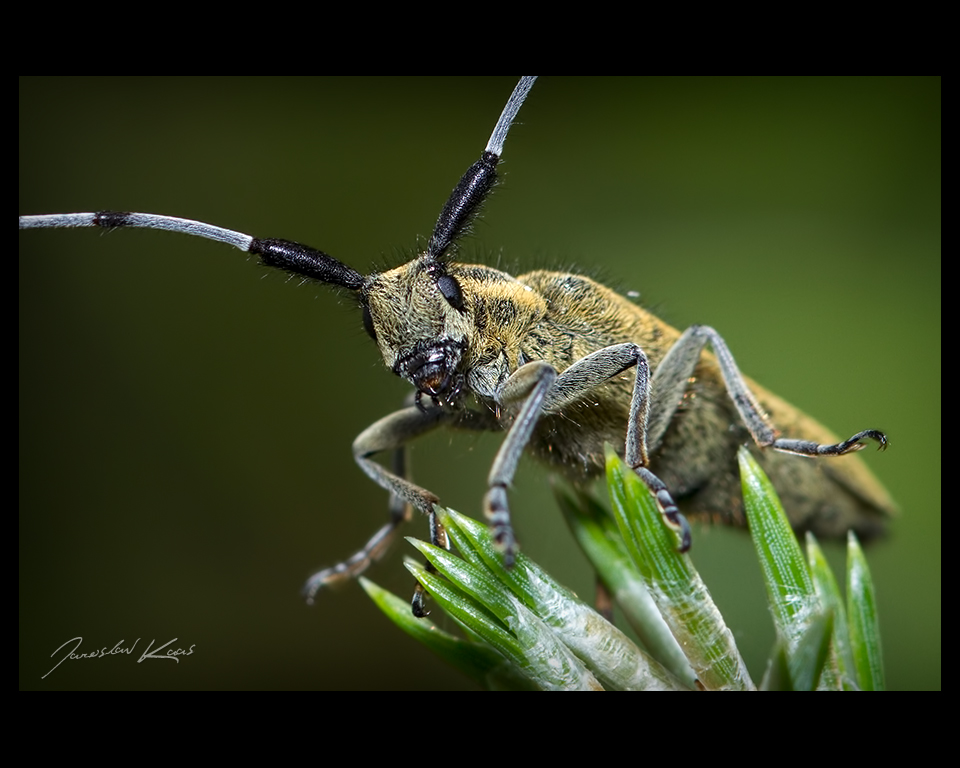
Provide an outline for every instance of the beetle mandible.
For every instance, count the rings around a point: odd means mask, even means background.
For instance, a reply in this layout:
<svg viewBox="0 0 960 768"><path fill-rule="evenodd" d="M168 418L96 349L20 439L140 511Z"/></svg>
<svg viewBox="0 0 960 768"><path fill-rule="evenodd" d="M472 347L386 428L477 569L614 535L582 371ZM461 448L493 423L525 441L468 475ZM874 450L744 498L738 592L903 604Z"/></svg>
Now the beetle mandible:
<svg viewBox="0 0 960 768"><path fill-rule="evenodd" d="M391 521L353 558L312 578L307 591L359 574L385 550L414 505L431 518L431 539L443 545L445 536L433 516L434 495L373 460L373 456L391 450L400 460L410 439L440 426L507 432L491 473L484 507L508 564L516 548L506 495L521 453L527 449L579 482L595 476L601 467L604 441L614 443L657 495L667 520L681 532L681 548L689 546L689 531L676 503L687 513L742 524L734 457L737 446L749 438L766 447L764 465L779 489L796 528L836 537L852 527L867 538L880 531L892 505L882 488L856 458L824 465L783 454L839 456L860 449L866 437L887 444L879 430L865 430L842 442L807 417L740 375L722 338L708 327L696 326L682 334L599 283L578 275L540 270L514 278L502 271L456 261L456 245L492 186L506 133L532 82L524 81L515 93L482 158L467 171L442 213L425 253L396 269L364 276L321 252L285 241L261 240L207 225L145 214L99 214L21 218L21 226L142 226L168 229L224 241L260 256L263 263L355 292L367 330L377 343L387 367L414 385L417 401L373 425L356 439L353 455L366 473L393 495ZM414 611L423 612L417 597Z"/></svg>

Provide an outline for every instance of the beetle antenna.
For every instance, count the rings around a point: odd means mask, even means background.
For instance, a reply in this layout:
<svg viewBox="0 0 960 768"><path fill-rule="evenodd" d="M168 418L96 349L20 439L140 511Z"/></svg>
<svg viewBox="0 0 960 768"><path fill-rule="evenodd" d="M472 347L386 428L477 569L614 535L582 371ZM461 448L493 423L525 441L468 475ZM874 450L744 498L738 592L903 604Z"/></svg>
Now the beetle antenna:
<svg viewBox="0 0 960 768"><path fill-rule="evenodd" d="M536 80L536 76L523 76L515 88L503 110L486 147L486 152L494 154L499 158L502 154L503 147L508 133L519 110Z"/></svg>
<svg viewBox="0 0 960 768"><path fill-rule="evenodd" d="M510 97L495 127L481 158L469 168L461 178L442 210L427 248L427 256L434 260L441 260L450 248L469 228L470 223L477 214L481 205L496 181L496 167L499 161L507 135L518 112L534 83L536 76L526 76L521 78Z"/></svg>
<svg viewBox="0 0 960 768"><path fill-rule="evenodd" d="M165 230L199 237L225 243L260 257L264 265L284 270L293 274L354 291L363 287L364 276L326 253L301 244L279 239L259 239L243 233L188 219L143 213L102 211L94 213L19 216L19 229L93 227L109 229L128 227ZM455 241L464 234L496 180L496 168L509 130L536 78L531 75L522 78L511 95L495 127L482 156L462 177L442 210L429 244L427 254L438 263Z"/></svg>
<svg viewBox="0 0 960 768"><path fill-rule="evenodd" d="M323 252L301 244L279 239L259 239L243 233L188 219L153 214L103 211L104 212L23 216L19 217L19 229L91 227L110 229L125 227L156 229L191 235L225 243L260 257L264 265L354 291L359 290L363 284L363 275Z"/></svg>

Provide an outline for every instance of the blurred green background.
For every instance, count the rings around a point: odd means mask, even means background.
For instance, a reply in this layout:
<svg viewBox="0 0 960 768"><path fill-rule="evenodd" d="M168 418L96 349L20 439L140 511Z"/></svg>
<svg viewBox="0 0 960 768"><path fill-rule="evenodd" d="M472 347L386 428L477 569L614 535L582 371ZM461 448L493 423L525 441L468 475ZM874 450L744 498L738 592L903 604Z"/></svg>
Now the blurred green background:
<svg viewBox="0 0 960 768"><path fill-rule="evenodd" d="M296 284L227 246L158 232L73 230L19 233L19 582L20 688L460 688L472 685L390 625L354 583L307 608L298 591L310 572L350 555L386 518L386 495L363 476L351 458L350 443L364 427L401 404L407 386L384 370L350 303L321 286ZM674 326L708 323L723 333L744 371L843 435L871 426L888 431L891 449L862 455L903 507L888 539L867 551L878 588L889 687L940 688L940 160L940 79L540 79L506 144L502 182L464 253L515 272L544 265L579 269L629 291ZM281 237L311 244L362 270L402 261L431 228L451 188L482 148L516 79L302 79L21 79L19 85L19 214L134 209L195 218L264 237ZM700 527L692 554L758 677L774 639L752 546L742 532ZM546 471L529 461L521 467L511 501L522 548L583 596L592 600L593 582L551 498ZM449 505L476 517L497 438L441 433L416 443L414 476ZM44 680L55 648L80 635L83 651L153 640L196 650L179 664L120 656L66 662ZM404 596L412 588L401 546L369 574ZM427 537L419 519L406 533Z"/></svg>

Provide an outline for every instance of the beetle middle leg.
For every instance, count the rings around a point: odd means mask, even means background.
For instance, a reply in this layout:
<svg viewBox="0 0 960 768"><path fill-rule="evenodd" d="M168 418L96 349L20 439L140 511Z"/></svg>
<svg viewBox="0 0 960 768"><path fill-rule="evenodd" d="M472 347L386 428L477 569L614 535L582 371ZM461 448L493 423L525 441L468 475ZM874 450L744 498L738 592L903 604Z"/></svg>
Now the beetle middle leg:
<svg viewBox="0 0 960 768"><path fill-rule="evenodd" d="M646 356L637 344L625 343L604 348L584 357L559 374L551 365L543 361L531 362L521 367L507 379L499 394L500 403L507 406L522 401L523 405L498 453L489 477L489 489L485 502L485 509L496 541L504 552L504 564L508 567L513 564L515 541L510 522L506 491L515 473L519 459L530 438L537 420L546 412L555 412L580 399L591 390L632 367L637 369L626 438L625 457L628 464L655 496L666 519L681 535L681 552L689 549L691 537L688 523L679 510L665 484L650 470L646 439L650 384L649 366Z"/></svg>

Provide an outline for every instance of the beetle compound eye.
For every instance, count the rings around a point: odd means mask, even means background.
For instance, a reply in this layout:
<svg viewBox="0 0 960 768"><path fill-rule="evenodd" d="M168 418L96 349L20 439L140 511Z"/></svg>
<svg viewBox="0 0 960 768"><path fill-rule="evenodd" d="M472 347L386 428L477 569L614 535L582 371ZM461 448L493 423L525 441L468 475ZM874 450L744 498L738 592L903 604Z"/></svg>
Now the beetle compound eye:
<svg viewBox="0 0 960 768"><path fill-rule="evenodd" d="M449 275L444 275L437 279L437 286L441 293L450 305L461 313L465 311L465 307L463 295L459 282L453 277Z"/></svg>

